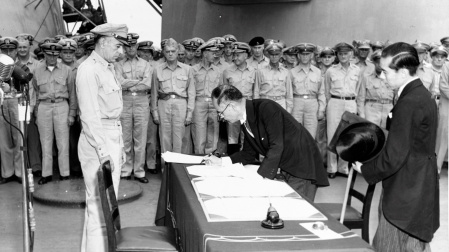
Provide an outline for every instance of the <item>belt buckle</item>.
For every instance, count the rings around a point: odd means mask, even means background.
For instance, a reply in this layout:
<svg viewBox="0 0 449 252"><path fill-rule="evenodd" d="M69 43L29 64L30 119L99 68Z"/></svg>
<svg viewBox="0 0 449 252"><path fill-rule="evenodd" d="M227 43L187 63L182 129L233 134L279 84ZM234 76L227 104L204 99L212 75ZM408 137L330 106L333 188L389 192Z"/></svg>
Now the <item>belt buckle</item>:
<svg viewBox="0 0 449 252"><path fill-rule="evenodd" d="M55 99L51 99L51 103L55 103L57 101Z"/></svg>
<svg viewBox="0 0 449 252"><path fill-rule="evenodd" d="M132 92L131 94L132 96L136 96L138 94L136 92Z"/></svg>
<svg viewBox="0 0 449 252"><path fill-rule="evenodd" d="M305 99L309 99L309 96L308 95L304 95L303 98Z"/></svg>
<svg viewBox="0 0 449 252"><path fill-rule="evenodd" d="M173 99L177 98L176 97L176 95L172 94L170 94L170 98Z"/></svg>
<svg viewBox="0 0 449 252"><path fill-rule="evenodd" d="M203 98L206 99L204 100L208 102L211 101L211 98L207 97Z"/></svg>

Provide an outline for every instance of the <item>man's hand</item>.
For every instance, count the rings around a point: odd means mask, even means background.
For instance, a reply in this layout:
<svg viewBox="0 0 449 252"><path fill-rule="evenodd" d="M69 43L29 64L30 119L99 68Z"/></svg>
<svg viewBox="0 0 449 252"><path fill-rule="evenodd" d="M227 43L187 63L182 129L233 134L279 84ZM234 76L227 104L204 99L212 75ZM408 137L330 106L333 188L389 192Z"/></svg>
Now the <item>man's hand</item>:
<svg viewBox="0 0 449 252"><path fill-rule="evenodd" d="M67 122L68 126L72 126L75 120L73 116L68 116Z"/></svg>
<svg viewBox="0 0 449 252"><path fill-rule="evenodd" d="M362 174L361 169L361 167L363 164L357 161L352 165L352 166L354 170L361 174Z"/></svg>
<svg viewBox="0 0 449 252"><path fill-rule="evenodd" d="M157 125L161 124L160 123L159 119L157 118L153 118L153 122Z"/></svg>
<svg viewBox="0 0 449 252"><path fill-rule="evenodd" d="M204 162L206 165L217 166L221 166L222 164L222 159L215 156L216 155L210 155L212 156L208 156L204 157Z"/></svg>
<svg viewBox="0 0 449 252"><path fill-rule="evenodd" d="M102 166L105 162L110 161L111 171L112 172L113 172L115 168L114 165L114 164L110 155L106 156L102 158L100 158L100 162Z"/></svg>
<svg viewBox="0 0 449 252"><path fill-rule="evenodd" d="M192 123L191 120L185 120L185 126L187 126L191 124Z"/></svg>
<svg viewBox="0 0 449 252"><path fill-rule="evenodd" d="M317 117L318 120L321 120L325 118L324 113L325 112L319 111Z"/></svg>

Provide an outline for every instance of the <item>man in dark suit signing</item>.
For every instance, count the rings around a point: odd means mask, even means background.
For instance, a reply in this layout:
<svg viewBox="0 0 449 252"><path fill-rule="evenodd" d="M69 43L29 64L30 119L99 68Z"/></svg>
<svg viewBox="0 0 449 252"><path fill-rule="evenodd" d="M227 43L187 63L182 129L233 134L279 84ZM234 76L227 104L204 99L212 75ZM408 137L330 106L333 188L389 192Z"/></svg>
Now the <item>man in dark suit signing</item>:
<svg viewBox="0 0 449 252"><path fill-rule="evenodd" d="M438 118L436 104L430 93L416 74L419 63L418 53L411 45L400 42L389 46L382 51L380 62L382 73L390 89L398 90L398 100L387 118L388 139L382 152L376 157L364 163L361 167L361 172L368 183L373 184L382 181L383 193L380 204L381 214L379 218L379 225L373 241L374 248L379 252L386 251L430 251L429 243L439 226L439 186L435 152L435 146ZM354 168L360 171L360 163Z"/></svg>
<svg viewBox="0 0 449 252"><path fill-rule="evenodd" d="M255 161L259 154L265 156L257 172L263 177L273 179L277 176L280 167L280 173L294 190L313 201L316 193L317 186L325 186L329 185L320 152L313 138L307 130L293 118L294 117L274 101L265 99L246 100L238 89L231 85L222 85L212 90L212 98L214 106L218 113L219 119L223 119L231 123L240 121L242 129L245 135L244 144L242 151L234 153L230 157L220 158L213 156L207 158L206 163L216 165L222 165L234 163L248 164Z"/></svg>

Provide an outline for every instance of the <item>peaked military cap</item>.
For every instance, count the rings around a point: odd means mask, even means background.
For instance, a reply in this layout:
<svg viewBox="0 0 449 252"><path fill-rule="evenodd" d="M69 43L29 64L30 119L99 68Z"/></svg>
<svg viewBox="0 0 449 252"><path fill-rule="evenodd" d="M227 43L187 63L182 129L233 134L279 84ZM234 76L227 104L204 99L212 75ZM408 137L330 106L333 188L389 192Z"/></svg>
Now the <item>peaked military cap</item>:
<svg viewBox="0 0 449 252"><path fill-rule="evenodd" d="M297 46L289 46L291 47L287 47L282 50L283 53L285 54L292 55L296 55L298 52L297 48L295 47Z"/></svg>
<svg viewBox="0 0 449 252"><path fill-rule="evenodd" d="M210 39L205 43L207 43L213 41L214 41L216 48L217 46L220 50L220 48L224 48L225 40L224 38L220 37L215 37Z"/></svg>
<svg viewBox="0 0 449 252"><path fill-rule="evenodd" d="M198 50L203 51L207 50L210 51L216 51L220 50L220 45L217 39L212 39L203 44L198 48Z"/></svg>
<svg viewBox="0 0 449 252"><path fill-rule="evenodd" d="M205 43L206 42L202 39L198 37L195 37L190 40L196 41L199 45L199 46Z"/></svg>
<svg viewBox="0 0 449 252"><path fill-rule="evenodd" d="M56 35L54 38L55 41L58 42L62 39L66 39L67 37L64 35Z"/></svg>
<svg viewBox="0 0 449 252"><path fill-rule="evenodd" d="M40 47L44 44L49 43L56 43L56 40L55 42L54 38L47 37L43 39L38 43L39 48Z"/></svg>
<svg viewBox="0 0 449 252"><path fill-rule="evenodd" d="M280 40L271 39L265 39L264 44L265 48L269 46L271 44L280 42L278 41Z"/></svg>
<svg viewBox="0 0 449 252"><path fill-rule="evenodd" d="M230 43L237 42L237 40L235 36L230 34L226 34L228 35L224 35L223 37L225 41L226 44Z"/></svg>
<svg viewBox="0 0 449 252"><path fill-rule="evenodd" d="M182 42L182 45L187 49L196 50L200 46L199 42L196 41L191 39L187 39Z"/></svg>
<svg viewBox="0 0 449 252"><path fill-rule="evenodd" d="M0 38L0 48L3 49L9 48L12 49L17 49L18 45L18 40L12 37L2 37L4 38Z"/></svg>
<svg viewBox="0 0 449 252"><path fill-rule="evenodd" d="M449 35L448 37L444 37L440 40L441 44L449 44Z"/></svg>
<svg viewBox="0 0 449 252"><path fill-rule="evenodd" d="M264 45L265 39L263 37L257 36L259 37L255 37L250 40L249 43L250 46Z"/></svg>
<svg viewBox="0 0 449 252"><path fill-rule="evenodd" d="M93 37L92 39L90 39L86 40L83 44L83 48L85 48L87 50L94 50L95 44Z"/></svg>
<svg viewBox="0 0 449 252"><path fill-rule="evenodd" d="M354 47L351 45L347 43L343 42L341 42L334 46L334 50L338 53L339 52L343 52L354 51Z"/></svg>
<svg viewBox="0 0 449 252"><path fill-rule="evenodd" d="M414 44L411 45L417 50L417 51L423 53L421 52L426 52L430 50L430 46L429 45L418 40L416 40Z"/></svg>
<svg viewBox="0 0 449 252"><path fill-rule="evenodd" d="M130 44L137 44L137 40L138 40L140 36L136 33L128 33L127 36L127 42Z"/></svg>
<svg viewBox="0 0 449 252"><path fill-rule="evenodd" d="M299 54L304 53L314 53L314 52L316 48L316 46L310 43L301 43L297 45L296 46L297 50Z"/></svg>
<svg viewBox="0 0 449 252"><path fill-rule="evenodd" d="M445 55L447 58L448 54L448 49L445 47L441 45L437 46L433 48L432 48L431 52L431 56L433 56L437 54Z"/></svg>
<svg viewBox="0 0 449 252"><path fill-rule="evenodd" d="M34 49L34 54L37 56L43 56L43 53L40 47L38 47Z"/></svg>
<svg viewBox="0 0 449 252"><path fill-rule="evenodd" d="M153 50L153 46L152 48L153 42L151 41L142 41L138 43L138 44L137 50Z"/></svg>
<svg viewBox="0 0 449 252"><path fill-rule="evenodd" d="M24 39L29 41L30 45L32 45L34 40L34 36L30 34L24 33L18 35L17 34L16 39Z"/></svg>
<svg viewBox="0 0 449 252"><path fill-rule="evenodd" d="M269 54L274 54L281 53L283 48L282 49L282 45L278 43L274 43L269 45L268 46L266 49Z"/></svg>
<svg viewBox="0 0 449 252"><path fill-rule="evenodd" d="M166 43L168 39L162 39L160 45L161 43L161 48L163 49L165 45L165 43Z"/></svg>
<svg viewBox="0 0 449 252"><path fill-rule="evenodd" d="M379 49L383 49L385 46L386 45L382 42L380 41L376 41L371 43L370 44L370 45L373 51L375 51Z"/></svg>
<svg viewBox="0 0 449 252"><path fill-rule="evenodd" d="M358 40L357 46L356 44L357 49L369 49L371 48L370 43L371 43L370 40L360 40L359 42Z"/></svg>
<svg viewBox="0 0 449 252"><path fill-rule="evenodd" d="M55 56L60 54L61 50L62 50L62 46L60 44L56 43L46 43L41 46L42 51L46 54Z"/></svg>
<svg viewBox="0 0 449 252"><path fill-rule="evenodd" d="M235 42L233 43L232 44L232 52L235 53L241 53L243 52L250 53L251 49L251 48L247 43L241 42Z"/></svg>
<svg viewBox="0 0 449 252"><path fill-rule="evenodd" d="M323 57L327 55L335 56L335 52L332 48L328 47L324 47L321 52L320 55L320 57Z"/></svg>
<svg viewBox="0 0 449 252"><path fill-rule="evenodd" d="M61 45L63 50L74 50L74 51L78 49L78 47L77 42L72 39L68 39L62 39L57 43Z"/></svg>
<svg viewBox="0 0 449 252"><path fill-rule="evenodd" d="M107 36L111 36L117 39L117 40L125 45L128 45L127 37L128 31L128 27L124 24L118 24L107 23L100 25L91 30L92 33L99 35Z"/></svg>

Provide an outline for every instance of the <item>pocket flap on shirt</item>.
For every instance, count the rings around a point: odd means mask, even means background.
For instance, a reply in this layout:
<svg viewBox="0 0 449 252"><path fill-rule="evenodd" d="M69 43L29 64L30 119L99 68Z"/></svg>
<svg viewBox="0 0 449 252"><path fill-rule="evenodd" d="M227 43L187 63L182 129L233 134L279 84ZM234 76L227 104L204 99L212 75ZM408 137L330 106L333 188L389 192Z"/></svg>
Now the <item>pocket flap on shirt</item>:
<svg viewBox="0 0 449 252"><path fill-rule="evenodd" d="M180 80L186 81L188 79L187 76L177 76L177 79Z"/></svg>

